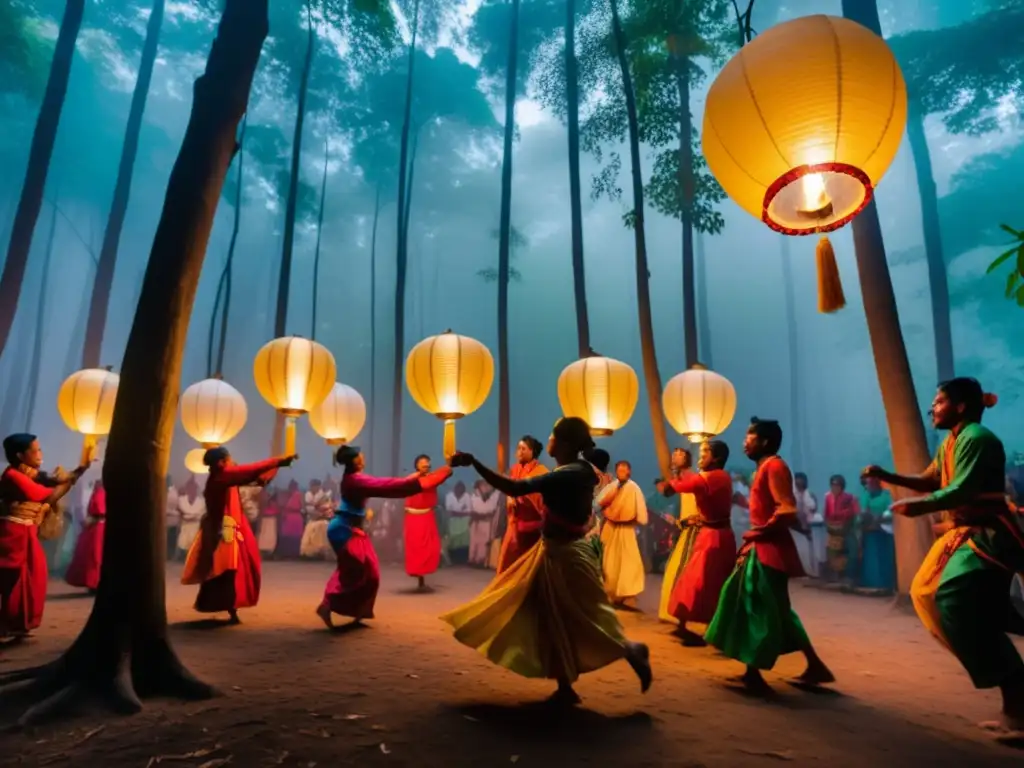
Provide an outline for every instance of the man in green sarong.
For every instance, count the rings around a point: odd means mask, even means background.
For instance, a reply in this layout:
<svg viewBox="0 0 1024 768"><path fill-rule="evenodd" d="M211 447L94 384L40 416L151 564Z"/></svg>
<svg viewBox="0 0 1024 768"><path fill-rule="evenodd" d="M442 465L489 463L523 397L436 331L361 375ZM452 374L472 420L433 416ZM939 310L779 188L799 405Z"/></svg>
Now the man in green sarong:
<svg viewBox="0 0 1024 768"><path fill-rule="evenodd" d="M737 681L754 692L767 693L768 687L761 673L773 667L780 655L801 652L806 658L807 668L795 683L813 686L834 682L834 676L815 651L799 618L791 607L788 589L789 578L805 575L790 530L797 518L791 470L778 455L782 441L782 430L778 422L754 418L744 440L744 453L758 465L751 483L748 505L752 527L744 534L736 568L723 587L718 607L705 635L705 640L729 657L745 663L747 670Z"/></svg>
<svg viewBox="0 0 1024 768"><path fill-rule="evenodd" d="M1004 494L1005 450L1000 440L980 423L984 409L996 404L995 396L984 393L976 379L960 377L940 384L930 412L935 429L949 430L931 465L919 476L902 476L870 465L863 475L928 495L895 501L892 512L911 517L942 511L948 513L943 535L933 546L916 576L910 592L916 611L928 630L959 659L977 688L999 688L1002 694L1004 724L1016 741L1024 729L1024 663L1006 633L1022 634L1022 621L1010 602L1010 585L1015 573L1024 572L1024 535L1011 512Z"/></svg>

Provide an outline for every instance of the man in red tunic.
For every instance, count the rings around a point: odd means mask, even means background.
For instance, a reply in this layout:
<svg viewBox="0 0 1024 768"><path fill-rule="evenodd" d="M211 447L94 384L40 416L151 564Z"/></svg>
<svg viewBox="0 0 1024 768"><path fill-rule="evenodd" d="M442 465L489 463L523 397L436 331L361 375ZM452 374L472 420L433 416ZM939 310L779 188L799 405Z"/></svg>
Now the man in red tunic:
<svg viewBox="0 0 1024 768"><path fill-rule="evenodd" d="M57 482L46 482L41 472L43 453L35 434L13 434L4 439L3 446L5 457L9 465L0 476L0 635L26 636L41 624L46 595L48 572L44 552L36 529L50 507L66 494L89 466L83 465Z"/></svg>
<svg viewBox="0 0 1024 768"><path fill-rule="evenodd" d="M696 501L697 517L688 524L698 528L690 556L671 593L668 610L679 622L676 632L686 646L702 646L706 644L702 637L687 628L687 622L706 624L710 622L718 605L721 590L735 566L736 542L731 526L732 479L724 469L729 457L729 448L724 442L715 440L701 443L698 465L699 473L684 470L667 483L660 483L659 488L666 497L676 493L691 493Z"/></svg>
<svg viewBox="0 0 1024 768"><path fill-rule="evenodd" d="M228 612L232 623L239 623L237 609L257 605L261 583L261 565L258 545L247 518L243 513L238 488L244 485L269 482L280 467L290 466L298 456L268 459L248 465L236 465L225 447L207 450L203 460L210 471L204 491L206 510L199 532L188 553L181 580L181 584L200 585L195 605L196 610L203 613Z"/></svg>
<svg viewBox="0 0 1024 768"><path fill-rule="evenodd" d="M417 579L419 591L427 591L425 577L436 572L440 564L441 550L441 542L436 517L436 509L438 502L437 486L422 489L405 499L404 534L404 552L405 568L408 575ZM429 456L422 454L416 457L414 465L416 470L409 478L424 478L431 474L431 461Z"/></svg>
<svg viewBox="0 0 1024 768"><path fill-rule="evenodd" d="M496 568L497 574L501 574L540 540L543 525L544 507L543 500L540 494L532 494L516 498L507 497L507 506L508 521ZM514 480L523 480L547 473L548 469L537 461L544 446L535 438L526 434L517 444L516 454L517 462L510 470L510 478Z"/></svg>

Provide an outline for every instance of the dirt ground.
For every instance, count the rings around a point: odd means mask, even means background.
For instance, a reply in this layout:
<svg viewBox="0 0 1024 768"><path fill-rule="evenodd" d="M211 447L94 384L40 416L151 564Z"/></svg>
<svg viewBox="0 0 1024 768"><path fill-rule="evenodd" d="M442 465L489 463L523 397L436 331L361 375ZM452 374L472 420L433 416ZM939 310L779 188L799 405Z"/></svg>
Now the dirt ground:
<svg viewBox="0 0 1024 768"><path fill-rule="evenodd" d="M435 594L410 594L411 581L397 568L386 567L375 622L359 631L328 633L313 612L331 568L325 563L266 563L261 605L243 613L240 627L200 622L190 607L196 590L178 585L178 566L170 566L167 603L175 647L194 673L219 687L222 696L200 704L150 700L140 715L120 719L96 711L27 732L0 732L0 766L39 766L212 768L274 766L523 766L670 766L679 768L769 766L782 762L812 766L1004 766L1024 761L1024 754L993 743L978 725L998 713L998 694L975 691L956 663L907 615L891 608L889 602L792 586L795 605L819 650L839 678L834 693L807 693L785 684L785 677L802 671L799 657L784 658L769 679L778 694L773 702L747 698L722 684L738 667L709 649L683 649L652 616L659 582L652 576L641 604L646 614L622 614L629 635L650 644L656 682L645 697L625 662L587 676L578 685L585 707L557 716L538 704L553 690L549 683L522 679L496 667L454 641L436 616L475 594L488 581L488 572L448 568L435 575ZM32 641L3 651L0 672L47 661L71 642L87 616L92 600L54 581L43 627Z"/></svg>

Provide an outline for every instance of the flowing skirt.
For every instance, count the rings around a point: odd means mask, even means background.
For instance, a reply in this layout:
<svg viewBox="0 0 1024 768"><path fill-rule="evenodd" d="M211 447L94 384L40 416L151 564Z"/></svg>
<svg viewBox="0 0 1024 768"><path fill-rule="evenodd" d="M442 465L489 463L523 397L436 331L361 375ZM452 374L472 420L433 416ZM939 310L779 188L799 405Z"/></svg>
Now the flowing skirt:
<svg viewBox="0 0 1024 768"><path fill-rule="evenodd" d="M626 640L617 616L604 591L600 565L594 558L592 546L587 541L558 542L542 539L537 545L491 582L477 598L440 618L455 628L454 636L461 643L476 650L492 662L525 677L553 679L572 683L582 674L602 668L626 655Z"/></svg>
<svg viewBox="0 0 1024 768"><path fill-rule="evenodd" d="M936 541L919 569L911 588L911 595L917 615L934 637L956 656L970 676L975 688L992 688L1024 673L1024 663L1006 632L1019 630L1019 620L1009 599L1013 572L989 564L971 546L969 528L955 528Z"/></svg>
<svg viewBox="0 0 1024 768"><path fill-rule="evenodd" d="M727 656L756 669L772 669L779 656L800 650L808 644L807 636L800 620L791 607L788 591L789 578L786 573L764 565L760 562L755 548L750 547L724 585L718 607L704 637L706 641Z"/></svg>
<svg viewBox="0 0 1024 768"><path fill-rule="evenodd" d="M8 633L23 634L39 627L42 619L47 589L48 571L44 552L40 543L35 525L24 525L0 519L0 636Z"/></svg>
<svg viewBox="0 0 1024 768"><path fill-rule="evenodd" d="M617 524L606 522L599 537L603 547L603 569L605 590L612 602L617 602L638 596L643 592L645 580L645 571L636 533L636 527L631 524Z"/></svg>
<svg viewBox="0 0 1024 768"><path fill-rule="evenodd" d="M327 559L335 554L327 538L328 520L313 520L307 524L304 530L300 545L300 555L306 558Z"/></svg>
<svg viewBox="0 0 1024 768"><path fill-rule="evenodd" d="M412 513L406 512L403 525L405 570L408 575L414 577L422 577L435 573L440 565L441 542L434 512L420 513Z"/></svg>
<svg viewBox="0 0 1024 768"><path fill-rule="evenodd" d="M678 579L690 557L697 532L697 528L692 526L686 526L681 531L666 564L662 584L658 611L659 620L677 625L678 621L669 609L672 594Z"/></svg>
<svg viewBox="0 0 1024 768"><path fill-rule="evenodd" d="M243 518L237 522L231 542L218 533L205 528L196 539L187 556L181 580L183 584L201 583L195 604L195 610L204 613L217 613L255 606L258 602L261 584L261 565L259 551L247 519Z"/></svg>
<svg viewBox="0 0 1024 768"><path fill-rule="evenodd" d="M865 531L863 538L863 556L860 585L867 589L883 590L887 592L892 592L896 585L894 535L882 530Z"/></svg>
<svg viewBox="0 0 1024 768"><path fill-rule="evenodd" d="M91 525L85 526L78 539L73 558L67 570L65 578L69 585L94 590L98 588L103 555L103 551L105 528L105 520L101 519Z"/></svg>
<svg viewBox="0 0 1024 768"><path fill-rule="evenodd" d="M378 559L370 538L363 531L355 529L348 541L336 548L337 566L326 586L322 603L333 613L355 619L374 619L374 606L380 583L380 572Z"/></svg>
<svg viewBox="0 0 1024 768"><path fill-rule="evenodd" d="M671 595L668 610L679 623L692 622L705 624L711 621L717 609L722 589L734 569L736 561L736 542L731 527L722 529L700 528L688 561Z"/></svg>
<svg viewBox="0 0 1024 768"><path fill-rule="evenodd" d="M519 531L514 520L510 520L502 541L496 569L498 574L502 573L540 541L541 535L541 529Z"/></svg>

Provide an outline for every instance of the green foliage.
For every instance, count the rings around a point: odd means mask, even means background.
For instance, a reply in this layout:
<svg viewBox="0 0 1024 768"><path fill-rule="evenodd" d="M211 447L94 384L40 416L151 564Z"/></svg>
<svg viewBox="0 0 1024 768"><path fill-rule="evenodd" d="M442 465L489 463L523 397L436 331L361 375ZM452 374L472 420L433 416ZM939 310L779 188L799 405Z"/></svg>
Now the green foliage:
<svg viewBox="0 0 1024 768"><path fill-rule="evenodd" d="M899 62L907 83L909 93L924 114L940 114L950 132L977 135L998 129L996 109L1004 98L1011 98L1019 113L1024 107L1024 48L1020 43L1020 35L1013 32L1024 29L1024 0L990 0L988 12L953 27L917 31L891 38L889 43Z"/></svg>
<svg viewBox="0 0 1024 768"><path fill-rule="evenodd" d="M250 158L260 166L261 175L268 180L278 200L286 200L290 179L290 139L286 138L276 127L251 124L247 126L245 141L245 151ZM315 186L299 179L296 213L296 221L310 223L314 220L318 210L319 192ZM225 182L225 190L233 190L233 183Z"/></svg>
<svg viewBox="0 0 1024 768"><path fill-rule="evenodd" d="M517 258L519 249L526 247L529 242L527 236L513 224L510 229L509 238L510 252L509 257L511 262ZM477 276L487 283L496 283L498 279L498 269L491 267L477 270ZM513 266L509 266L509 282L521 282L522 278L521 272ZM500 239L500 232L497 228L491 231L491 237L496 240Z"/></svg>
<svg viewBox="0 0 1024 768"><path fill-rule="evenodd" d="M480 70L487 77L497 79L497 88L504 93L504 79L508 60L509 28L511 22L512 4L509 0L486 0L475 12L468 33L468 41L472 49L480 54ZM517 94L524 93L530 73L528 63L543 43L565 23L565 4L554 0L525 0L520 3L518 41Z"/></svg>
<svg viewBox="0 0 1024 768"><path fill-rule="evenodd" d="M36 17L30 5L19 0L0 0L0 93L15 93L33 100L41 99L48 77L49 65L53 50L52 42L41 36L41 20Z"/></svg>
<svg viewBox="0 0 1024 768"><path fill-rule="evenodd" d="M1015 300L1019 307L1024 307L1024 253L1024 230L1017 230L1003 223L1000 228L1014 238L1009 244L1009 248L994 259L987 269L986 274L992 274L1005 263L1013 259L1012 270L1006 275L1005 294L1007 299Z"/></svg>

